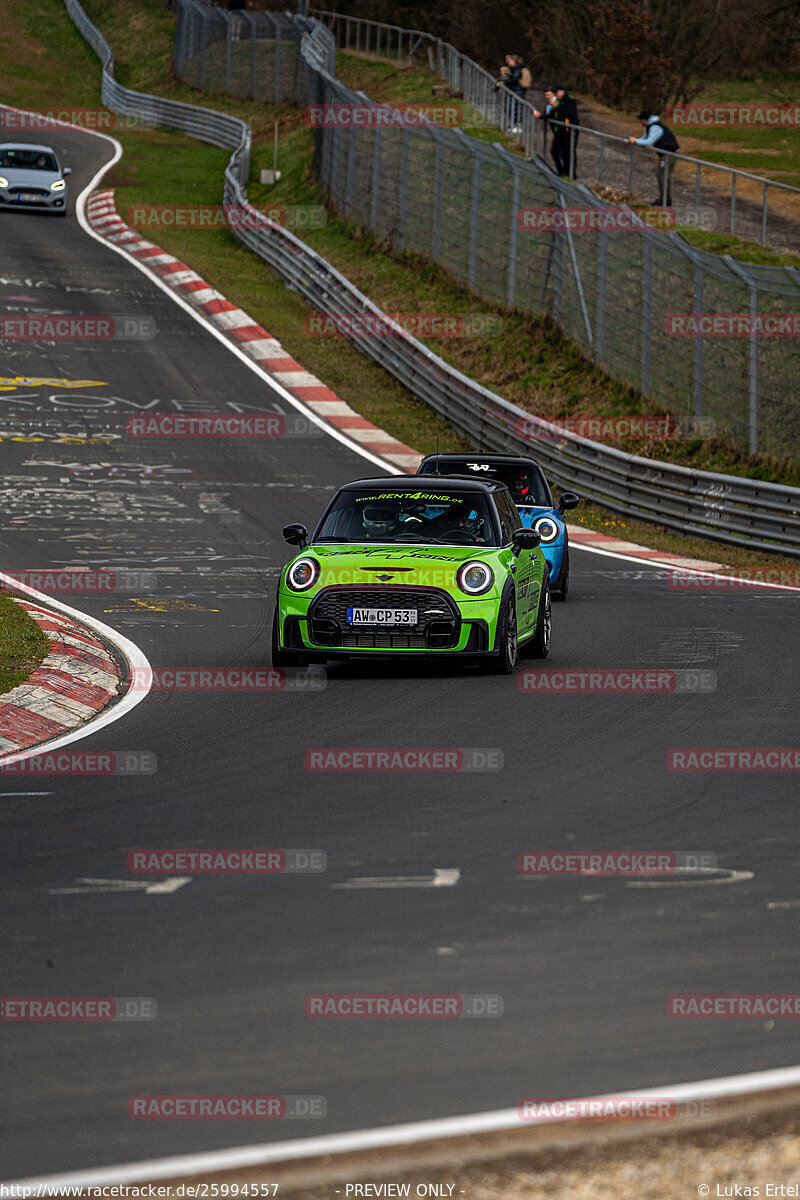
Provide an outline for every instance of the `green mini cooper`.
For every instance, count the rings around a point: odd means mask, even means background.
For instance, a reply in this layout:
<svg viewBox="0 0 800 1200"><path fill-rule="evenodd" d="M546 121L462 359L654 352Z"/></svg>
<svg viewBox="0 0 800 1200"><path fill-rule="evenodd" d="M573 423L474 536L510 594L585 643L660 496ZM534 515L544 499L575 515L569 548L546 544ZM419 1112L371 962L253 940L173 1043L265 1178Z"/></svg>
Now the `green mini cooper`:
<svg viewBox="0 0 800 1200"><path fill-rule="evenodd" d="M335 494L310 539L304 525L287 525L282 535L300 550L281 573L272 636L273 666L282 667L339 657L452 656L477 661L482 670L492 673L512 673L519 655L545 659L550 649L551 611L548 570L537 530L525 529L507 487L498 481L429 476L403 476L352 481Z"/></svg>

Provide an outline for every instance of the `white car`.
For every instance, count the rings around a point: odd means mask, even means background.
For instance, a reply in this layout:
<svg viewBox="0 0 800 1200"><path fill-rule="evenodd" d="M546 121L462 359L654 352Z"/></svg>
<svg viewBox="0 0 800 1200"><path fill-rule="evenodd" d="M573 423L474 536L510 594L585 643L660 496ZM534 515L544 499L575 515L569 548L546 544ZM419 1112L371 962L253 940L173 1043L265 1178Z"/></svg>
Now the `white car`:
<svg viewBox="0 0 800 1200"><path fill-rule="evenodd" d="M66 177L72 172L69 167L61 167L53 147L32 144L6 143L0 145L0 208L33 210L40 209L62 217L66 215L67 205L67 186Z"/></svg>

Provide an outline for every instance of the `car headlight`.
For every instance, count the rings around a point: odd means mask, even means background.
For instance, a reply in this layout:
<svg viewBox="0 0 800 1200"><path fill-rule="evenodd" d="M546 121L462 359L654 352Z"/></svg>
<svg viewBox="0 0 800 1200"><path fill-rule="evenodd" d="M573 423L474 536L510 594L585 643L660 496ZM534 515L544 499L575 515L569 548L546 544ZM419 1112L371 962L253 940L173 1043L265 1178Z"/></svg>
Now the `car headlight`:
<svg viewBox="0 0 800 1200"><path fill-rule="evenodd" d="M305 591L315 583L320 573L320 564L315 560L308 557L303 557L294 562L287 573L287 584L294 591Z"/></svg>
<svg viewBox="0 0 800 1200"><path fill-rule="evenodd" d="M0 187L5 188L9 186L8 184L8 180L4 177L0 176Z"/></svg>
<svg viewBox="0 0 800 1200"><path fill-rule="evenodd" d="M61 180L57 180L50 185L50 191L59 191L64 189L66 185L65 181L62 178Z"/></svg>
<svg viewBox="0 0 800 1200"><path fill-rule="evenodd" d="M488 591L494 581L494 573L488 565L480 561L473 561L462 565L457 572L457 582L462 591L470 595L478 595Z"/></svg>
<svg viewBox="0 0 800 1200"><path fill-rule="evenodd" d="M544 544L552 543L558 538L560 531L558 524L552 517L543 516L534 521L533 528L540 534L541 542Z"/></svg>

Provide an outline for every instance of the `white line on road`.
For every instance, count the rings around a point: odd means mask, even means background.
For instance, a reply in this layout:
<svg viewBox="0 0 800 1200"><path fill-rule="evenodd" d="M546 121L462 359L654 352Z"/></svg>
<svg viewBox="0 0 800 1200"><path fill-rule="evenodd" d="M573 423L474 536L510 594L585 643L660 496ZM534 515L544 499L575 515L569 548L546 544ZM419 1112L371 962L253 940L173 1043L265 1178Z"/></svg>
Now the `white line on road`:
<svg viewBox="0 0 800 1200"><path fill-rule="evenodd" d="M685 873L686 876L702 876L698 878L679 878L626 881L626 888L657 888L728 884L733 884L751 880L754 876L754 872L719 868L713 868L675 867L673 876Z"/></svg>
<svg viewBox="0 0 800 1200"><path fill-rule="evenodd" d="M202 1174L386 1147L396 1147L443 1138L461 1137L495 1131L500 1132L538 1124L554 1124L546 1117L522 1121L516 1108L493 1111L272 1143L236 1147L41 1177L2 1181L17 1186L82 1187L124 1184ZM752 1073L632 1091L623 1088L614 1093L584 1098L590 1100L617 1098L624 1092L627 1099L668 1099L676 1104L738 1096L800 1086L800 1065Z"/></svg>
<svg viewBox="0 0 800 1200"><path fill-rule="evenodd" d="M170 877L156 882L87 878L77 878L75 887L49 889L50 894L57 895L82 894L121 893L143 892L147 894L171 894L192 881L192 877Z"/></svg>
<svg viewBox="0 0 800 1200"><path fill-rule="evenodd" d="M409 888L452 887L459 882L461 874L459 869L434 869L433 874L429 876L364 877L355 877L349 880L329 885L332 889L347 890L378 889Z"/></svg>

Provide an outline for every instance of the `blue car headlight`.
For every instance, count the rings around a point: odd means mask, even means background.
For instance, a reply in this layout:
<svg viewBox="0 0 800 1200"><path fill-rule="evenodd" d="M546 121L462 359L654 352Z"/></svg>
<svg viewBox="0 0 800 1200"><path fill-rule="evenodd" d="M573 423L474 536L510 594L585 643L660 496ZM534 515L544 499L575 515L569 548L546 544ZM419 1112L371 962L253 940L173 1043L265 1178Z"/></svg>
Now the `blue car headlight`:
<svg viewBox="0 0 800 1200"><path fill-rule="evenodd" d="M64 189L66 185L64 180L57 180L50 185L50 191L59 191Z"/></svg>
<svg viewBox="0 0 800 1200"><path fill-rule="evenodd" d="M546 545L557 540L561 532L558 523L551 517L545 516L541 516L534 522L533 527L540 535L542 545Z"/></svg>

